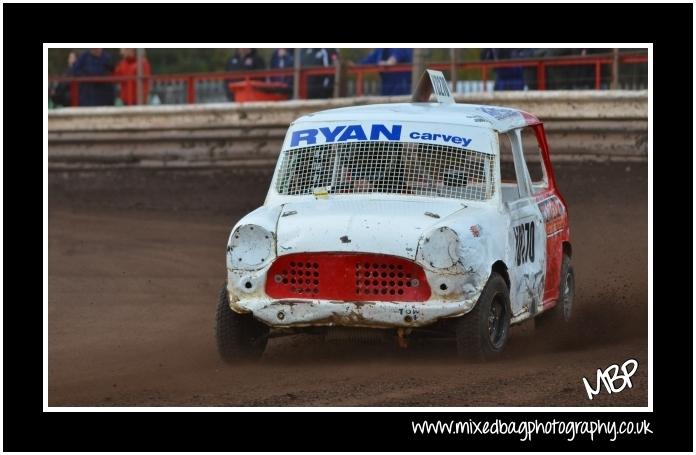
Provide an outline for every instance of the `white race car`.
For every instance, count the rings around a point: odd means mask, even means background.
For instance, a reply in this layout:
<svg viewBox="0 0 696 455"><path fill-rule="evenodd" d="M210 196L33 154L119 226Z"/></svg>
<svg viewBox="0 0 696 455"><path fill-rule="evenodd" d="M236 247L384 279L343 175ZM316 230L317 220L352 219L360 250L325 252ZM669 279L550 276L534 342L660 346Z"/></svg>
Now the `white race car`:
<svg viewBox="0 0 696 455"><path fill-rule="evenodd" d="M226 254L227 280L221 292L217 312L217 345L222 358L231 361L260 357L272 332L320 331L335 326L371 328L393 334L402 340L419 332L453 337L460 355L488 359L502 352L512 325L533 317L554 327L569 319L574 295L574 281L566 206L556 187L543 125L534 115L511 108L455 103L442 73L428 70L410 103L371 105L334 109L303 116L290 124L264 205L242 218L231 231ZM438 102L427 101L434 92Z"/></svg>

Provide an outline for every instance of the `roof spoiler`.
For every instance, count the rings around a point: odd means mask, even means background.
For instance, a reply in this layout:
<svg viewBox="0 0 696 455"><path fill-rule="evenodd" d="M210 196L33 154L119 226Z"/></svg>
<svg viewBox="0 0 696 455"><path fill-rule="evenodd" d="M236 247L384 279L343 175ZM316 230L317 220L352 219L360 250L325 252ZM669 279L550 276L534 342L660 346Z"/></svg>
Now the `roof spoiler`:
<svg viewBox="0 0 696 455"><path fill-rule="evenodd" d="M450 90L449 85L442 72L434 70L426 69L421 78L412 96L412 102L428 102L430 98L431 94L435 94L438 103L449 104L456 103Z"/></svg>

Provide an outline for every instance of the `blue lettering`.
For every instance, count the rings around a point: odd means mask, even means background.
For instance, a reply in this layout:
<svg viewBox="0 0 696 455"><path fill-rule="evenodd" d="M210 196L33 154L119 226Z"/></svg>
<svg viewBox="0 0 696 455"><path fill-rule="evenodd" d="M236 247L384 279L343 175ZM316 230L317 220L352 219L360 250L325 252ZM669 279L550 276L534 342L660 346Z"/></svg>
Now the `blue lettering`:
<svg viewBox="0 0 696 455"><path fill-rule="evenodd" d="M316 136L318 133L318 129L309 129L307 130L293 131L290 147L294 147L298 145L301 141L305 141L307 145L311 145L316 143Z"/></svg>
<svg viewBox="0 0 696 455"><path fill-rule="evenodd" d="M330 128L325 127L319 128L319 129L326 139L326 142L334 142L339 133L346 127L344 126L337 126L332 132Z"/></svg>
<svg viewBox="0 0 696 455"><path fill-rule="evenodd" d="M401 125L394 125L390 132L385 125L377 124L372 125L370 140L379 140L380 133L388 140L396 141L401 139Z"/></svg>
<svg viewBox="0 0 696 455"><path fill-rule="evenodd" d="M366 135L361 125L341 125L333 127L322 127L318 129L310 129L294 131L291 138L290 147L300 146L303 141L306 145L312 145L317 143L317 136L320 131L327 143L348 141L352 140L363 141L367 140ZM439 141L449 142L466 147L472 142L472 139L463 137L445 134L413 131L408 134L409 138L414 140ZM401 139L402 125L392 125L391 129L383 124L372 124L370 134L370 140L377 140L384 139L392 141L397 141Z"/></svg>
<svg viewBox="0 0 696 455"><path fill-rule="evenodd" d="M457 136L438 133L418 132L411 132L408 136L412 139L418 139L432 141L442 141L459 145L467 146L471 143L472 139Z"/></svg>
<svg viewBox="0 0 696 455"><path fill-rule="evenodd" d="M365 133L360 125L349 125L338 141L346 141L351 139L365 141L367 140Z"/></svg>

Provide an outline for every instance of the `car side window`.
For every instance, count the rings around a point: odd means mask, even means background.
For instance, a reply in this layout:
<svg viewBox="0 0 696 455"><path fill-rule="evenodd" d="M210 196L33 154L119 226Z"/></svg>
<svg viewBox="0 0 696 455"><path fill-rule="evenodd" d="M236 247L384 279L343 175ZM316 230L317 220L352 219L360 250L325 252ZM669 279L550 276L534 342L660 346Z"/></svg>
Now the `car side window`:
<svg viewBox="0 0 696 455"><path fill-rule="evenodd" d="M548 188L548 182L545 168L541 152L541 145L539 143L533 127L526 127L521 130L522 143L524 159L532 185L532 190L533 194L543 191Z"/></svg>
<svg viewBox="0 0 696 455"><path fill-rule="evenodd" d="M499 143L500 157L501 192L503 202L511 202L528 196L532 193L529 188L529 181L523 157L521 151L521 140L519 130L515 130L505 133L498 134Z"/></svg>
<svg viewBox="0 0 696 455"><path fill-rule="evenodd" d="M503 202L506 202L519 199L520 195L512 152L512 147L509 136L501 133L498 136L500 156L500 167L501 189L502 198Z"/></svg>

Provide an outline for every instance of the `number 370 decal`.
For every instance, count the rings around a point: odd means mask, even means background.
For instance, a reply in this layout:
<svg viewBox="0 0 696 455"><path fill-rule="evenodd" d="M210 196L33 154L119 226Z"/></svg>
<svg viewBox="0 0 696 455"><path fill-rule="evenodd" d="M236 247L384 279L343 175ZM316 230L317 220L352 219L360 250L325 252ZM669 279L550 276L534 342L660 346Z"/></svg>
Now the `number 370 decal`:
<svg viewBox="0 0 696 455"><path fill-rule="evenodd" d="M513 230L515 238L516 250L516 263L518 266L527 262L534 262L534 253L535 249L534 244L534 234L535 226L533 222L527 222L514 227Z"/></svg>

